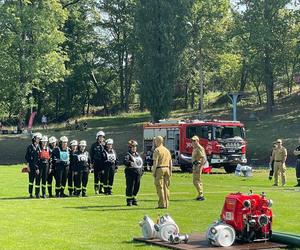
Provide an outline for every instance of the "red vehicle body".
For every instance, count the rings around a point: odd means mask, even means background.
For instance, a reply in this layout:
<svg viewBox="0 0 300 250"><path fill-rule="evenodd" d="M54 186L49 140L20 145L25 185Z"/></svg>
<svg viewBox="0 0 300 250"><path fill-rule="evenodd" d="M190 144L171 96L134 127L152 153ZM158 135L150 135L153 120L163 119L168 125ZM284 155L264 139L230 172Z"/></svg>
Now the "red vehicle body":
<svg viewBox="0 0 300 250"><path fill-rule="evenodd" d="M256 240L266 240L270 238L272 234L272 211L270 208L272 204L271 200L266 199L264 192L262 195L256 194L250 194L248 195L240 193L232 193L226 196L224 205L222 211L221 215L221 219L222 223L228 224L234 228L236 233L236 239L250 242Z"/></svg>
<svg viewBox="0 0 300 250"><path fill-rule="evenodd" d="M191 168L191 158L192 150L191 137L195 135L199 136L200 140L200 144L204 147L207 155L207 160L212 167L219 167L223 166L227 172L234 172L237 164L247 162L246 155L246 145L244 125L237 121L222 121L218 120L206 121L195 120L179 121L164 120L159 123L151 123L144 126L144 151L146 158L150 158L153 147L153 137L161 135L165 140L165 146L171 151L175 165L179 165L184 170Z"/></svg>

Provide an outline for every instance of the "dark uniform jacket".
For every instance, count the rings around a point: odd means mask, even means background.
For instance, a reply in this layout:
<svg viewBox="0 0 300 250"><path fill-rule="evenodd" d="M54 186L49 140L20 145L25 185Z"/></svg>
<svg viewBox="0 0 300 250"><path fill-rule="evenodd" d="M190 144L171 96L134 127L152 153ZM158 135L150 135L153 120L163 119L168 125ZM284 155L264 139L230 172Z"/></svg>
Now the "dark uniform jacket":
<svg viewBox="0 0 300 250"><path fill-rule="evenodd" d="M106 168L110 168L117 169L118 161L117 155L115 151L114 149L113 151L113 149L109 151L110 150L104 149L103 153L102 156L103 154L103 159L104 167Z"/></svg>
<svg viewBox="0 0 300 250"><path fill-rule="evenodd" d="M81 171L89 172L88 171L90 170L90 166L91 162L89 153L87 151L81 152L82 151L77 151L75 169L76 172Z"/></svg>
<svg viewBox="0 0 300 250"><path fill-rule="evenodd" d="M128 151L125 156L124 159L124 164L126 168L125 171L129 171L136 172L136 173L141 175L143 172L143 161L139 154L137 152L135 153L130 152L132 151Z"/></svg>
<svg viewBox="0 0 300 250"><path fill-rule="evenodd" d="M99 142L94 142L96 143L92 144L90 151L90 155L91 163L93 164L97 163L95 164L100 164L102 163L103 165L103 157L104 147L103 145L98 143Z"/></svg>
<svg viewBox="0 0 300 250"><path fill-rule="evenodd" d="M26 161L29 165L29 168L32 169L38 170L38 163L39 159L38 157L40 149L39 145L35 146L33 145L35 144L28 145L25 157Z"/></svg>
<svg viewBox="0 0 300 250"><path fill-rule="evenodd" d="M69 166L70 162L69 148L65 149L67 150L63 150L59 147L57 147L53 149L52 156L52 161L55 167L56 167L60 166L65 167Z"/></svg>
<svg viewBox="0 0 300 250"><path fill-rule="evenodd" d="M300 151L300 145L294 150L299 151ZM297 160L300 160L300 155L298 155L296 156Z"/></svg>
<svg viewBox="0 0 300 250"><path fill-rule="evenodd" d="M53 161L52 154L53 156L53 150L57 147L56 145L53 149L50 144L49 148L50 152L50 165L49 166L50 172L53 171L54 171L55 167Z"/></svg>
<svg viewBox="0 0 300 250"><path fill-rule="evenodd" d="M75 151L74 153L71 149L70 151L70 169L68 170L72 171L76 171L77 157L77 152Z"/></svg>

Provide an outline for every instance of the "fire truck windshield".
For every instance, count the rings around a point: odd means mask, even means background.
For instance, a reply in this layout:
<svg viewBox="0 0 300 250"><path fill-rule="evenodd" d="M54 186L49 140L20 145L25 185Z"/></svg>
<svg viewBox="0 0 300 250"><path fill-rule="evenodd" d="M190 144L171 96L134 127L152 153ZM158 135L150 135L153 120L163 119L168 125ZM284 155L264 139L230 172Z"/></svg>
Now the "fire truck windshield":
<svg viewBox="0 0 300 250"><path fill-rule="evenodd" d="M215 127L214 131L214 135L216 139L226 139L236 137L240 137L243 139L245 139L245 130L243 127L237 126L217 126L219 127Z"/></svg>

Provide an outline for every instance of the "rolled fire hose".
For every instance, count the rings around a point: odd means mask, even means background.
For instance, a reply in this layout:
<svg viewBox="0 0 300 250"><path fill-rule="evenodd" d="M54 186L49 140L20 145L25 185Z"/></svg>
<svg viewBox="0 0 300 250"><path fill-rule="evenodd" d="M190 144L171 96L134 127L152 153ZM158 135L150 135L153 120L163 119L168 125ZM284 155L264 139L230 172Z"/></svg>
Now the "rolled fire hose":
<svg viewBox="0 0 300 250"><path fill-rule="evenodd" d="M155 238L157 237L157 233L154 227L155 224L154 223L152 219L146 215L145 217L144 215L143 221L142 221L139 223L142 230L143 237L149 239Z"/></svg>
<svg viewBox="0 0 300 250"><path fill-rule="evenodd" d="M234 242L236 237L235 230L229 225L221 223L216 223L212 225L211 225L207 231L206 237L209 242L213 245L216 246L227 247L231 246Z"/></svg>
<svg viewBox="0 0 300 250"><path fill-rule="evenodd" d="M300 235L296 235L284 233L278 232L273 232L272 234L271 241L276 242L283 243L289 245L289 246L300 247Z"/></svg>

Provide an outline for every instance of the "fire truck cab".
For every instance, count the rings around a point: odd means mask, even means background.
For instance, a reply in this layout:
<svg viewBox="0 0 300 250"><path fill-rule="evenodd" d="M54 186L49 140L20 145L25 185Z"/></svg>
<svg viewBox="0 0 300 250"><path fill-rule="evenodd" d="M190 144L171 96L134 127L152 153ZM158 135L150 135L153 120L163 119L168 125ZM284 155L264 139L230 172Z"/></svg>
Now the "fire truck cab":
<svg viewBox="0 0 300 250"><path fill-rule="evenodd" d="M156 136L162 136L165 141L165 146L171 151L174 165L180 166L183 171L188 171L192 169L191 159L192 149L191 138L195 135L199 136L201 145L203 146L206 152L208 163L213 167L223 167L227 173L233 173L238 163L243 164L247 163L246 154L246 138L244 125L237 121L231 121L213 120L209 121L191 120L180 121L176 120L162 120L158 123L151 123L144 125L143 132L143 137L145 161L147 164L151 165L151 158L154 147L153 138Z"/></svg>

